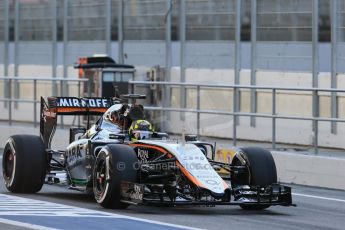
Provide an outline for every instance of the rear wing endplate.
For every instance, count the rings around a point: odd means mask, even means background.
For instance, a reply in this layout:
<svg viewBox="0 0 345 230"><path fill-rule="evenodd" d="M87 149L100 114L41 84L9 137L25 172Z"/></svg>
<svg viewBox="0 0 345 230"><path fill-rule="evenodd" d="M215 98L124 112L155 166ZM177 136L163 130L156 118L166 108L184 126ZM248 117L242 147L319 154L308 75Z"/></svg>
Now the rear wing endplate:
<svg viewBox="0 0 345 230"><path fill-rule="evenodd" d="M41 98L40 126L40 134L46 148L49 149L51 145L51 141L56 129L57 121L57 115L88 115L86 116L95 115L103 115L106 111L112 104L112 102L110 99L100 98L88 98L66 97L49 97L46 102L42 96Z"/></svg>

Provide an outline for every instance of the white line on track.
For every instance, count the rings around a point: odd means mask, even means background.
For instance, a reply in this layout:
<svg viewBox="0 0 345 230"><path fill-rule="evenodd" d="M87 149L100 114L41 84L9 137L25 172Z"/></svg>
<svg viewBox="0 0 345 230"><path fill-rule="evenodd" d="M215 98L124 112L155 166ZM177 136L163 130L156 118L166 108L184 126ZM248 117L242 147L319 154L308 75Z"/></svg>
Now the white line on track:
<svg viewBox="0 0 345 230"><path fill-rule="evenodd" d="M17 221L10 220L6 219L0 218L0 223L9 224L7 225L12 225L20 227L29 228L27 229L44 230L56 230L58 229L46 227L38 225L30 224Z"/></svg>
<svg viewBox="0 0 345 230"><path fill-rule="evenodd" d="M182 229L194 230L200 228L196 228L185 226L157 221L129 216L94 210L82 208L66 205L38 200L9 195L0 194L0 216L4 217L7 216L51 216L59 217L67 216L79 217L108 218L122 218L122 219L138 221L154 224L161 225L163 229L164 226L177 228ZM48 230L52 230L52 228L47 228L43 226L32 226L31 229ZM5 219L0 218L0 222L7 224L13 224L11 225L22 226L15 223L18 221L10 222L3 222L3 220L10 221ZM25 224L27 223L17 222L20 224ZM18 207L21 203L22 207ZM41 211L37 210L39 207ZM28 226L24 226L29 228L30 224Z"/></svg>
<svg viewBox="0 0 345 230"><path fill-rule="evenodd" d="M297 196L312 198L326 200L340 202L344 202L345 204L345 200L341 199L331 198L319 196L310 195L297 193L292 193L292 195Z"/></svg>

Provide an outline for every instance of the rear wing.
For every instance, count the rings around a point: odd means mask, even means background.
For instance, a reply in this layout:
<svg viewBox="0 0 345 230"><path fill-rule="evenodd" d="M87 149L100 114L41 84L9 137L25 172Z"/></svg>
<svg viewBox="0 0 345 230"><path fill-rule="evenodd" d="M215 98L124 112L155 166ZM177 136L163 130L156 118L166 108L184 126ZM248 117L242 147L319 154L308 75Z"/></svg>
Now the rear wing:
<svg viewBox="0 0 345 230"><path fill-rule="evenodd" d="M46 102L42 96L41 99L40 125L40 135L44 143L46 148L49 149L51 145L51 141L56 129L57 123L57 115L85 115L89 117L91 115L103 115L106 111L112 104L112 100L103 98L87 98L65 97L49 97ZM89 118L88 121L89 124Z"/></svg>
<svg viewBox="0 0 345 230"><path fill-rule="evenodd" d="M110 107L111 103L111 101L107 99L103 98L87 98L65 97L57 97L55 98L48 98L48 104L50 108L56 108L56 113L59 115L101 115Z"/></svg>

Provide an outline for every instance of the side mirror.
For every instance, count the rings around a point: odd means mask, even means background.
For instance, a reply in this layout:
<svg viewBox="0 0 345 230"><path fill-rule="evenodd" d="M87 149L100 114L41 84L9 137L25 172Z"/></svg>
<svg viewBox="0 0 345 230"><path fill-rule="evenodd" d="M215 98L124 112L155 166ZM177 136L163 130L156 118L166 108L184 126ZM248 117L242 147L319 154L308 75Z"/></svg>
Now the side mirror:
<svg viewBox="0 0 345 230"><path fill-rule="evenodd" d="M159 132L154 132L152 136L152 138L163 139L169 139L169 135L167 133Z"/></svg>
<svg viewBox="0 0 345 230"><path fill-rule="evenodd" d="M185 141L188 142L193 142L198 141L198 136L197 135L193 135L189 134L191 135L185 135Z"/></svg>
<svg viewBox="0 0 345 230"><path fill-rule="evenodd" d="M123 140L121 141L125 140L126 136L127 135L120 133L122 134L109 134L109 139L112 139Z"/></svg>

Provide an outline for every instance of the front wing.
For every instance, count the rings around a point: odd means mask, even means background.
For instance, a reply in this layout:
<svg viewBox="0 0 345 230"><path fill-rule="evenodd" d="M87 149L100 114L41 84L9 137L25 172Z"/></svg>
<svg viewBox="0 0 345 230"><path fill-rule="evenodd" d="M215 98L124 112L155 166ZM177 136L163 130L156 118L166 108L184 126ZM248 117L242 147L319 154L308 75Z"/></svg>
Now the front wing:
<svg viewBox="0 0 345 230"><path fill-rule="evenodd" d="M291 187L275 184L268 186L263 187L253 186L242 186L238 188L232 189L231 193L233 200L226 201L218 200L187 200L182 198L182 196L173 200L162 199L154 199L146 197L151 194L145 194L145 184L140 184L127 182L123 182L121 185L122 202L139 205L158 206L168 206L168 207L188 205L193 206L204 206L227 205L263 205L278 206L276 205L285 206L297 206L292 203Z"/></svg>

